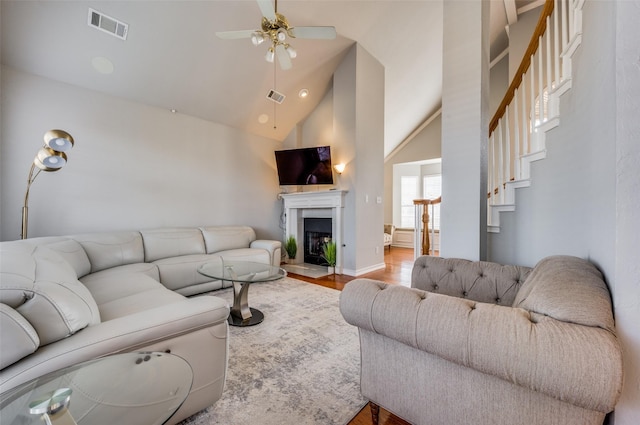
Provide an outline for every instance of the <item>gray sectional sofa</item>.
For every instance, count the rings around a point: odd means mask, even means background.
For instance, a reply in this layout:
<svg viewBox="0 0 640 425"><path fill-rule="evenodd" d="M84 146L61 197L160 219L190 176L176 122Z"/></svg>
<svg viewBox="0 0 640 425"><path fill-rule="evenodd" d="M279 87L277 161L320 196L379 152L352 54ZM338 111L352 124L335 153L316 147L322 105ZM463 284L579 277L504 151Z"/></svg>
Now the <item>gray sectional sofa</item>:
<svg viewBox="0 0 640 425"><path fill-rule="evenodd" d="M94 358L130 351L153 351L170 352L187 360L193 370L194 381L188 398L169 423L173 424L214 403L222 394L227 364L228 330L226 319L229 313L228 302L214 296L191 297L187 296L231 286L229 282L213 281L197 272L197 268L206 262L227 259L240 259L278 265L281 257L280 241L256 240L254 229L244 226L211 226L194 228L166 228L135 231L38 238L0 243L0 394L50 372Z"/></svg>
<svg viewBox="0 0 640 425"><path fill-rule="evenodd" d="M361 391L372 403L372 414L381 406L416 425L459 424L500 424L591 425L602 424L606 414L614 409L622 390L622 349L615 330L610 295L602 275L594 265L583 259L567 256L554 256L543 259L533 268L424 256L416 260L412 273L412 289L367 279L356 279L347 284L341 294L340 307L345 320L359 328L361 348Z"/></svg>

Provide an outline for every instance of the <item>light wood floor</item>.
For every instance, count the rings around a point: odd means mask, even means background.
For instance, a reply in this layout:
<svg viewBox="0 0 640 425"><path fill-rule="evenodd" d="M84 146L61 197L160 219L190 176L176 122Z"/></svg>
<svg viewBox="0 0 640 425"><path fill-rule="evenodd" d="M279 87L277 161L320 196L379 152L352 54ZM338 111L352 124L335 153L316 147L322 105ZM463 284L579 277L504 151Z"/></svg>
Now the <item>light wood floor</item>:
<svg viewBox="0 0 640 425"><path fill-rule="evenodd" d="M413 256L413 249L399 248L385 249L385 269L359 276L383 281L389 283L410 286L411 277L411 273L414 261ZM289 273L289 276L305 281L340 290L344 288L345 284L354 279L354 277L345 275L334 275L316 279ZM410 425L409 423L391 414L380 407L379 420L379 425ZM368 404L361 412L348 423L348 425L373 425Z"/></svg>

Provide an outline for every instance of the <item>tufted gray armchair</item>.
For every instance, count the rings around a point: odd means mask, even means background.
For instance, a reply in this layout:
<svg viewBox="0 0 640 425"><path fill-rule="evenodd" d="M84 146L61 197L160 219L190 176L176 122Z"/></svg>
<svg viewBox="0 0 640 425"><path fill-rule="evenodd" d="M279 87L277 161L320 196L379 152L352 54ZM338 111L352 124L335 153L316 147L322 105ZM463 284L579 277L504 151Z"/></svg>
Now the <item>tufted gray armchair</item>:
<svg viewBox="0 0 640 425"><path fill-rule="evenodd" d="M370 401L375 424L379 405L413 424L435 425L468 424L540 424L577 425L602 424L606 414L612 411L620 395L622 384L622 351L615 332L609 292L601 274L591 263L575 257L556 256L543 259L533 268L424 256L416 260L412 273L412 288L366 279L357 279L348 283L341 294L340 308L345 320L359 328L361 351L361 392Z"/></svg>

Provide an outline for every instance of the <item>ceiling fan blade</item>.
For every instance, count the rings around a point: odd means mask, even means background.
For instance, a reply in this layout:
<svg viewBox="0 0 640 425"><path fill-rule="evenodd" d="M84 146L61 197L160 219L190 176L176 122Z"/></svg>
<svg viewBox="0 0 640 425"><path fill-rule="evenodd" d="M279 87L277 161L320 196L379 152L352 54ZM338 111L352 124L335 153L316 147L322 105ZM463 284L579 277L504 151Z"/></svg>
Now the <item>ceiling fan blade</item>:
<svg viewBox="0 0 640 425"><path fill-rule="evenodd" d="M263 16L264 17L268 19L269 21L274 22L276 21L276 14L271 0L256 0Z"/></svg>
<svg viewBox="0 0 640 425"><path fill-rule="evenodd" d="M290 33L293 37L297 38L318 39L335 39L337 35L335 27L331 26L305 26L303 27L295 27L290 29Z"/></svg>
<svg viewBox="0 0 640 425"><path fill-rule="evenodd" d="M235 31L215 32L216 36L222 39L235 39L250 38L253 33L257 31L255 30L238 30L240 31Z"/></svg>
<svg viewBox="0 0 640 425"><path fill-rule="evenodd" d="M292 63L291 59L288 54L283 45L280 44L276 46L276 55L278 59L281 69L286 70L291 69L292 67Z"/></svg>

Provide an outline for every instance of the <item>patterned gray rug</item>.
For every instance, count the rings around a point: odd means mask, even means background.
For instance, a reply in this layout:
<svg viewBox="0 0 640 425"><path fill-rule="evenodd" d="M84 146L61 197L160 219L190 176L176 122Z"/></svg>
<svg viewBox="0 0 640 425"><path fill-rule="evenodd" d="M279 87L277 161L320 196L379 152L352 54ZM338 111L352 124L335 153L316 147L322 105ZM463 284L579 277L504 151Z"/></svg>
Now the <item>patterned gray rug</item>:
<svg viewBox="0 0 640 425"><path fill-rule="evenodd" d="M256 423L263 425L343 425L349 422L366 403L359 391L359 343L357 329L344 321L338 309L339 291L304 282L287 277L276 282L253 284L249 290L249 306L260 309L265 315L265 320L259 325L244 328L230 327L230 341L227 380L222 398L214 405L183 421L181 425L208 425L212 424L241 425ZM232 302L232 291L227 289L211 293Z"/></svg>

